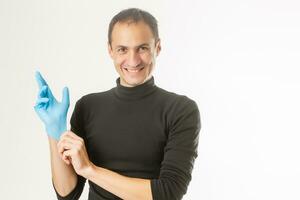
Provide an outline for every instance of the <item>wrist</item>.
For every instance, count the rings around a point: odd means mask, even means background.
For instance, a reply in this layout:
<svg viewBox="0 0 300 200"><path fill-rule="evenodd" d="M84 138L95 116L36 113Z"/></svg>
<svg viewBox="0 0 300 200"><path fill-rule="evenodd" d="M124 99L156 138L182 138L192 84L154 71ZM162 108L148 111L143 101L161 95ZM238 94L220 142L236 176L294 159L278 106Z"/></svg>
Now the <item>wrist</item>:
<svg viewBox="0 0 300 200"><path fill-rule="evenodd" d="M83 175L86 179L91 180L92 176L93 178L96 173L97 173L98 167L91 162L91 164L86 168L84 173Z"/></svg>
<svg viewBox="0 0 300 200"><path fill-rule="evenodd" d="M57 146L58 141L49 135L47 133L48 140L50 145L51 144L56 144Z"/></svg>
<svg viewBox="0 0 300 200"><path fill-rule="evenodd" d="M61 134L67 130L66 127L66 125L60 125L62 126L56 125L50 125L46 126L46 131L48 135L49 136L58 141L60 138Z"/></svg>

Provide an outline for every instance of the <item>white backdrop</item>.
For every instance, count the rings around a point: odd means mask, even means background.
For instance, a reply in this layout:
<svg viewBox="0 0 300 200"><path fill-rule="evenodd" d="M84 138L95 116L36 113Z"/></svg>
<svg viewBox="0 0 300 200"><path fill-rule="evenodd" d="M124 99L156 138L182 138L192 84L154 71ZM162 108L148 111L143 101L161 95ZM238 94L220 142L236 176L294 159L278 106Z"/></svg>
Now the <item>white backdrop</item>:
<svg viewBox="0 0 300 200"><path fill-rule="evenodd" d="M139 7L152 13L159 20L159 29L162 41L162 51L158 59L154 75L157 85L165 89L186 95L197 102L200 110L202 126L199 144L199 155L195 163L192 180L184 200L231 200L300 199L300 161L299 157L300 147L299 123L300 115L300 36L300 3L296 0L211 0L167 1L155 0L144 2L140 1L58 0L0 0L0 89L1 93L0 116L1 137L0 144L1 163L0 168L0 199L19 199L54 200L55 196L51 182L50 162L48 142L42 123L36 115L33 109L37 93L37 87L34 77L35 70L40 70L47 80L56 96L60 99L62 88L66 85L70 88L71 102L68 119L77 99L88 93L107 90L115 86L116 73L106 47L108 23L113 16L122 9L130 7ZM87 183L81 199L87 199L88 187Z"/></svg>

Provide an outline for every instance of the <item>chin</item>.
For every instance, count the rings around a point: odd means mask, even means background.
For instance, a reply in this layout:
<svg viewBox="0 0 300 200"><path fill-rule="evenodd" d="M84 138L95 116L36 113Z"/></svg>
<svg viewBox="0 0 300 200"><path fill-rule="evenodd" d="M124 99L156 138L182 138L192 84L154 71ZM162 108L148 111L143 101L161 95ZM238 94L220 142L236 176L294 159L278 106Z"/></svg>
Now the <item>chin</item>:
<svg viewBox="0 0 300 200"><path fill-rule="evenodd" d="M142 84L150 78L149 67L150 66L146 66L141 69L141 71L135 73L131 72L127 72L129 71L120 66L119 69L120 69L119 74L121 76L122 80L122 82L128 86L134 87L135 86Z"/></svg>

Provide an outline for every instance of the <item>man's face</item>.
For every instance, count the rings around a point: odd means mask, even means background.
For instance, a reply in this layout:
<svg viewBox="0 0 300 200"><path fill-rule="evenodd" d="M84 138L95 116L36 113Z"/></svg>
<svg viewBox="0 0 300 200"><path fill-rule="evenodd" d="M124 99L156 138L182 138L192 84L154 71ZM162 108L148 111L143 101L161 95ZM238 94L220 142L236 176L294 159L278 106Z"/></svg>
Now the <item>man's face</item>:
<svg viewBox="0 0 300 200"><path fill-rule="evenodd" d="M136 23L130 23L126 22L120 23L119 22L115 24L112 33L111 38L111 46L109 43L108 46L109 54L113 60L115 67L117 71L120 76L120 84L127 87L133 87L141 84L148 80L152 77L152 73L155 65L155 60L159 53L161 48L159 40L155 45L155 40L150 28L148 25L141 21Z"/></svg>

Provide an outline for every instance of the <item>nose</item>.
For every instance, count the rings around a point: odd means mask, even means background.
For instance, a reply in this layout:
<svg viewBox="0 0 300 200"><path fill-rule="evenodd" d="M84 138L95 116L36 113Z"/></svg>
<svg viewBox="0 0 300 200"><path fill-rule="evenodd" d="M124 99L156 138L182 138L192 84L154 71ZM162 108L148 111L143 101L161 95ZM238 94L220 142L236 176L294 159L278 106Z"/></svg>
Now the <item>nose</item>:
<svg viewBox="0 0 300 200"><path fill-rule="evenodd" d="M132 51L130 51L128 55L127 61L126 64L127 67L137 67L141 62L141 58L138 52Z"/></svg>

